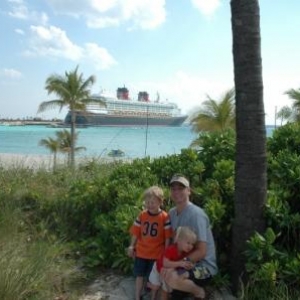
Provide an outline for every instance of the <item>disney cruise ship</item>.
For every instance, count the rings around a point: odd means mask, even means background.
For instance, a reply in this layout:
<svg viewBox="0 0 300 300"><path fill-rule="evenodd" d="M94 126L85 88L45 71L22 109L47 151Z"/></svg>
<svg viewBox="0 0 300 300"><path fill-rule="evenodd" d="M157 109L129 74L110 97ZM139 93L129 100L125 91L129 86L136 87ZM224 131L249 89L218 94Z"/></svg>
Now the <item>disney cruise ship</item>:
<svg viewBox="0 0 300 300"><path fill-rule="evenodd" d="M163 103L156 99L156 101L150 101L148 93L144 91L138 93L138 100L135 101L129 98L129 90L125 87L117 88L117 93L116 97L108 97L100 94L99 96L93 96L94 98L98 98L105 102L106 106L101 107L97 105L91 105L87 107L87 111L77 111L76 116L76 122L78 125L95 126L180 126L187 119L188 115L182 115L180 110L176 104L167 102ZM69 111L65 118L65 123L70 124L71 116Z"/></svg>

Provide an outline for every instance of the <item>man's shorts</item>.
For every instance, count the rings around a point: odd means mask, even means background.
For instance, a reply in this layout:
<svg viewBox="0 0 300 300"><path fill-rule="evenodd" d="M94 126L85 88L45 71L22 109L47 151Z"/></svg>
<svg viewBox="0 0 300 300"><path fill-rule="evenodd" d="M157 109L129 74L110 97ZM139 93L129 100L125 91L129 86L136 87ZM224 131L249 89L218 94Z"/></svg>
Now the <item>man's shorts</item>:
<svg viewBox="0 0 300 300"><path fill-rule="evenodd" d="M134 276L139 277L143 277L148 278L154 264L155 260L150 259L146 259L137 257L135 257L133 270Z"/></svg>
<svg viewBox="0 0 300 300"><path fill-rule="evenodd" d="M188 271L189 275L188 279L192 280L194 283L200 286L204 286L211 280L212 276L209 270L204 266L200 264L196 264L194 268Z"/></svg>

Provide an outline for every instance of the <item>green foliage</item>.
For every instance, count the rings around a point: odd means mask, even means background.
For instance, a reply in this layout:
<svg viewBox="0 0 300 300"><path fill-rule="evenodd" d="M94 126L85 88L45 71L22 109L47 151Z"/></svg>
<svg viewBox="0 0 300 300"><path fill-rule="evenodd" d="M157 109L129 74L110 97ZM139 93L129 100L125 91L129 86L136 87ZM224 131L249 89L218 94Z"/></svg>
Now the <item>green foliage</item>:
<svg viewBox="0 0 300 300"><path fill-rule="evenodd" d="M160 182L158 182L162 185L168 186L171 178L175 173L183 174L189 179L192 186L196 186L200 183L202 178L202 174L204 170L204 166L202 162L198 158L197 152L192 149L182 149L180 154L167 155L167 156L154 159L151 163L151 171L159 178Z"/></svg>
<svg viewBox="0 0 300 300"><path fill-rule="evenodd" d="M169 180L174 173L182 173L188 177L193 188L191 200L205 209L210 218L217 247L217 255L220 271L215 283L224 286L228 280L229 261L228 256L231 251L231 229L234 212L234 172L235 134L232 130L221 133L200 134L198 149L182 149L181 153L153 159L147 158L134 160L130 163L115 162L110 164L99 164L96 159L84 162L76 167L76 171L68 168L57 168L54 173L41 169L35 170L20 167L7 170L0 168L0 229L11 221L19 226L11 226L10 238L17 236L21 244L14 244L15 250L20 249L29 257L28 252L35 252L32 242L53 244L53 248L49 247L50 254L45 252L46 257L62 246L56 242L61 240L72 249L65 256L77 258L77 264L92 268L112 267L127 273L132 271L132 259L127 256L125 250L129 243L129 228L143 205L141 196L144 190L152 185L160 185L165 191L165 210L174 205L169 198ZM268 197L265 209L266 220L269 228L263 235L256 234L249 240L245 254L249 283L243 290L245 299L298 299L300 288L298 280L300 269L299 251L300 247L300 154L295 140L300 136L295 127L285 126L276 130L273 137L268 142ZM53 255L49 262L60 265L62 257ZM13 211L20 220L16 222L6 211ZM284 137L290 134L294 137L292 141ZM29 236L31 243L26 242Z"/></svg>
<svg viewBox="0 0 300 300"><path fill-rule="evenodd" d="M202 195L202 201L198 202L199 206L203 206L209 217L213 228L213 232L218 252L218 262L221 272L226 274L229 267L229 255L231 251L231 236L233 209L234 178L234 162L230 160L221 160L214 165L214 170L212 178L205 180L201 188L196 190Z"/></svg>
<svg viewBox="0 0 300 300"><path fill-rule="evenodd" d="M270 226L281 233L278 239L278 244L290 251L296 248L300 247L299 235L300 233L300 216L299 212L300 208L300 155L287 149L283 149L283 150L274 155L269 158L269 173L270 189L266 211L267 220Z"/></svg>
<svg viewBox="0 0 300 300"><path fill-rule="evenodd" d="M300 122L295 122L297 123L289 123L285 125L280 127L273 131L272 137L268 138L267 147L268 151L274 155L276 155L284 149L291 153L300 154L300 146L299 148L300 142Z"/></svg>
<svg viewBox="0 0 300 300"><path fill-rule="evenodd" d="M235 107L234 103L235 99L235 89L230 89L225 93L219 101L217 101L208 96L207 95L207 100L203 102L201 108L195 113L190 122L191 126L195 132L206 131L210 132L223 131L229 128L235 128Z"/></svg>
<svg viewBox="0 0 300 300"><path fill-rule="evenodd" d="M299 196L300 188L299 182L300 174L300 158L299 143L300 129L299 124L293 123L281 127L275 130L271 138L268 139L268 184L269 188L265 212L266 220L269 227L263 236L257 233L249 240L247 250L245 254L247 262L246 266L248 271L249 281L244 290L246 299L299 299L300 291L300 285L296 278L296 274L299 270L300 262L298 251L300 245L299 241L300 231L300 200Z"/></svg>
<svg viewBox="0 0 300 300"><path fill-rule="evenodd" d="M203 176L204 179L212 177L212 172L214 171L214 167L215 163L221 160L234 160L235 150L235 131L231 130L227 130L220 133L219 132L211 133L200 133L196 143L199 148L198 153L198 159L203 163L205 168Z"/></svg>
<svg viewBox="0 0 300 300"><path fill-rule="evenodd" d="M245 254L247 258L246 268L250 275L250 280L249 284L255 284L257 290L262 290L267 289L272 292L278 288L278 286L285 286L288 294L294 291L298 291L298 295L300 292L300 287L297 279L297 275L300 269L300 255L295 251L288 253L283 247L279 252L277 239L278 237L271 228L268 228L263 236L257 233L248 241L248 248Z"/></svg>

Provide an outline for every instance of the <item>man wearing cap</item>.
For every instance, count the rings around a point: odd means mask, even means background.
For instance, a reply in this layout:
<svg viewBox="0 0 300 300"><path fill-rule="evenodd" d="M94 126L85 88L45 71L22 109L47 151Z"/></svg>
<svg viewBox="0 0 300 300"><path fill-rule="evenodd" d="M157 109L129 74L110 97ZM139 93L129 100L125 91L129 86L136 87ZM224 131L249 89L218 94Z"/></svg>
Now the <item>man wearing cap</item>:
<svg viewBox="0 0 300 300"><path fill-rule="evenodd" d="M170 181L170 194L175 206L169 212L172 227L174 231L180 226L186 226L191 228L197 235L197 243L194 251L188 255L188 259L194 263L193 269L189 270L189 281L185 280L173 270L165 270L164 276L167 283L174 291L172 294L172 299L183 299L182 294L178 293L176 290L192 293L195 297L195 299L204 299L203 290L200 286L204 286L217 272L215 245L212 233L209 219L204 210L190 202L189 197L191 192L189 182L187 178L181 175L174 175Z"/></svg>

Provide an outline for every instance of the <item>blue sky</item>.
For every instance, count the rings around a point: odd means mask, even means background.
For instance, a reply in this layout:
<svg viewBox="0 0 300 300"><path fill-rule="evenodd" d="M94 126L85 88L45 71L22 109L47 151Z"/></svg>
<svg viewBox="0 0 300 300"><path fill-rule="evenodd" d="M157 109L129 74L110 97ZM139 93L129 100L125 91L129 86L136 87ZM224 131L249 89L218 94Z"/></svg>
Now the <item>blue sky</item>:
<svg viewBox="0 0 300 300"><path fill-rule="evenodd" d="M161 101L167 99L178 104L184 113L190 113L204 102L207 94L218 100L233 84L233 69L230 0L60 0L1 0L0 5L0 31L2 40L0 50L0 117L18 118L39 116L47 118L58 117L63 118L66 111L52 110L37 116L37 108L42 101L53 99L54 96L48 96L44 87L46 78L52 74L63 74L74 69L77 65L86 78L93 74L98 79L92 89L96 93L102 90L115 94L117 87L124 85L129 88L131 97L136 99L139 90L149 91L150 98L155 99L158 91ZM274 124L275 107L279 110L282 106L292 104L284 92L291 88L300 88L300 0L260 0L264 94L264 98L267 124Z"/></svg>

